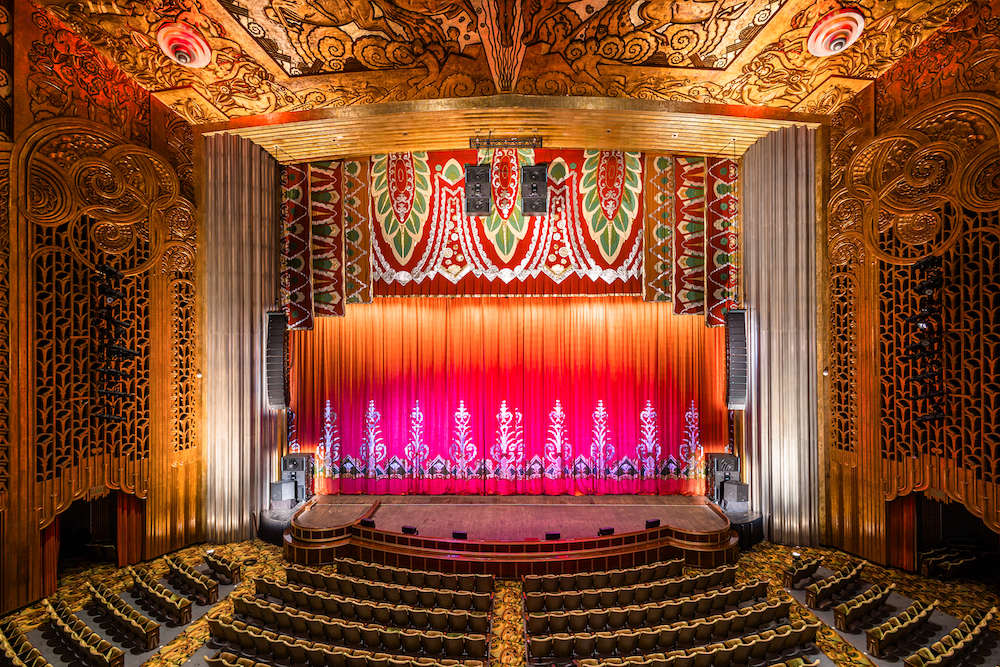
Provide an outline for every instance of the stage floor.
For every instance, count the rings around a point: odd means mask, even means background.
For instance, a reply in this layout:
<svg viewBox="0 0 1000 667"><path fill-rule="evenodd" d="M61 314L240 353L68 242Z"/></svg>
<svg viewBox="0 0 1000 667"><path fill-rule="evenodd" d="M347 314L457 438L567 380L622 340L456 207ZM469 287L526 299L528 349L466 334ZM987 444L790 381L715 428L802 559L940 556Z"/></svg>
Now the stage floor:
<svg viewBox="0 0 1000 667"><path fill-rule="evenodd" d="M379 530L402 533L402 525L416 526L421 537L451 538L453 531L466 531L470 540L504 541L543 540L546 532L559 532L563 540L597 536L598 528L613 527L616 534L645 530L646 520L659 519L663 525L686 531L705 532L724 530L728 525L728 520L708 505L707 499L702 496L464 496L410 496L332 495L315 497L309 507L298 516L296 523L305 528L322 529L351 524L365 516L376 502L380 503L372 516Z"/></svg>

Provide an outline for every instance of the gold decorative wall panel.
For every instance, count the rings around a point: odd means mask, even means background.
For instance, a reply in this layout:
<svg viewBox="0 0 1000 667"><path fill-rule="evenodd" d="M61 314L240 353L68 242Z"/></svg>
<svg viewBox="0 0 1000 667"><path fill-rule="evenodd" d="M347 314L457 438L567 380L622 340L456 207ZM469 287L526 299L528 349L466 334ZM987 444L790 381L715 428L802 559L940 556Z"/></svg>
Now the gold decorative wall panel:
<svg viewBox="0 0 1000 667"><path fill-rule="evenodd" d="M10 412L9 408L10 392L10 311L9 291L10 244L9 233L10 156L11 144L0 142L0 511L6 508L10 477L10 457L9 453L10 437Z"/></svg>
<svg viewBox="0 0 1000 667"><path fill-rule="evenodd" d="M886 502L917 491L930 491L964 504L994 530L1000 532L1000 216L1000 101L997 82L975 63L995 62L1000 53L994 46L1000 36L1000 3L975 2L940 33L879 79L873 88L840 108L834 118L828 254L832 273L829 286L831 419L829 436L830 538L835 545L885 563ZM914 286L926 275L911 266L928 255L941 258L943 281L941 290L943 421L920 422L917 418L929 412L927 400L914 397L923 389L912 377L920 372L905 347L917 340L914 325L904 321L920 308Z"/></svg>

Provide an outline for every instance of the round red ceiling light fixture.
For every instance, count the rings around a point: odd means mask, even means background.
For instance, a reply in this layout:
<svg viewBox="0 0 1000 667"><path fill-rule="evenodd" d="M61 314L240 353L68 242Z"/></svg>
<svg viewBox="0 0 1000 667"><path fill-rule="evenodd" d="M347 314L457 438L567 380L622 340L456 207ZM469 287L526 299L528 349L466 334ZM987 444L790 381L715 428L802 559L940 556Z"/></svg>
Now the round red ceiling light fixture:
<svg viewBox="0 0 1000 667"><path fill-rule="evenodd" d="M811 30L807 42L807 47L810 53L818 57L826 57L838 54L854 44L862 34L865 22L862 12L855 8L843 8L829 13L822 17Z"/></svg>
<svg viewBox="0 0 1000 667"><path fill-rule="evenodd" d="M203 68L211 62L212 53L211 48L200 32L188 24L181 22L169 22L162 25L157 32L157 42L161 50L173 61L184 66L194 68Z"/></svg>

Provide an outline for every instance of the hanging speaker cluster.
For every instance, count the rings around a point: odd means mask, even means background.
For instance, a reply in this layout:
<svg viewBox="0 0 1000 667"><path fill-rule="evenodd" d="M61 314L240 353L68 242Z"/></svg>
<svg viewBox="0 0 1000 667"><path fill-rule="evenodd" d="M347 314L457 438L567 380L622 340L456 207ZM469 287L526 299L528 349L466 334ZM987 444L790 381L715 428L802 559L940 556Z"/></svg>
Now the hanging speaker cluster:
<svg viewBox="0 0 1000 667"><path fill-rule="evenodd" d="M266 350L265 355L268 404L273 408L280 409L286 408L288 403L286 390L285 333L287 326L287 316L283 311L267 312Z"/></svg>
<svg viewBox="0 0 1000 667"><path fill-rule="evenodd" d="M491 185L490 180L491 168L489 164L472 165L465 164L465 216L477 216L490 215L492 208ZM547 214L547 163L521 166L521 185L522 213L527 216Z"/></svg>
<svg viewBox="0 0 1000 667"><path fill-rule="evenodd" d="M862 34L865 24L864 15L857 8L843 8L829 13L822 17L811 30L807 42L807 48L812 55L819 57L826 57L835 55L845 50L855 43Z"/></svg>
<svg viewBox="0 0 1000 667"><path fill-rule="evenodd" d="M915 263L912 268L916 273L914 280L919 280L913 288L918 296L918 311L904 319L908 323L914 325L914 340L904 347L906 354L902 357L913 364L913 373L910 377L910 383L916 383L920 388L910 396L917 404L914 410L914 420L919 423L940 422L946 418L945 401L947 394L943 380L943 343L944 331L940 293L945 288L940 256L928 256Z"/></svg>
<svg viewBox="0 0 1000 667"><path fill-rule="evenodd" d="M105 263L99 263L96 268L99 274L96 280L97 298L95 325L98 346L103 354L102 359L92 367L96 374L96 393L95 408L91 413L93 417L102 421L123 422L127 419L122 415L124 399L134 398L134 393L123 391L120 384L132 376L131 372L123 369L121 365L134 359L139 353L123 345L128 323L117 318L118 307L125 294L119 288L124 275L121 271Z"/></svg>
<svg viewBox="0 0 1000 667"><path fill-rule="evenodd" d="M731 410L745 410L748 402L748 354L746 310L728 310L725 316L726 338L726 365L727 373L726 396L727 408Z"/></svg>
<svg viewBox="0 0 1000 667"><path fill-rule="evenodd" d="M156 34L158 46L171 60L186 67L195 68L204 68L211 62L212 56L211 48L200 32L195 28L186 23L180 22L169 22L162 25Z"/></svg>

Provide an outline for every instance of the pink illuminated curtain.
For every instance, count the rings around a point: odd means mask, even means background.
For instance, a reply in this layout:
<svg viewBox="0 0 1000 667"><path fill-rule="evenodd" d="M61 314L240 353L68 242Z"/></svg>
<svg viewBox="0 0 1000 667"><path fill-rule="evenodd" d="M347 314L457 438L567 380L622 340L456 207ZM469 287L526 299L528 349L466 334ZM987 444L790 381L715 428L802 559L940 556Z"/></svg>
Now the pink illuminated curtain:
<svg viewBox="0 0 1000 667"><path fill-rule="evenodd" d="M727 414L723 400L724 330L706 328L701 317L672 315L672 304L644 304L639 297L569 298L483 298L376 299L373 304L349 308L345 318L317 318L315 330L291 332L291 389L295 439L302 452L316 452L317 493L476 493L483 494L704 493L704 453L725 450L728 435Z"/></svg>

